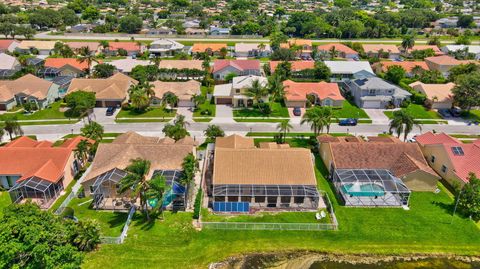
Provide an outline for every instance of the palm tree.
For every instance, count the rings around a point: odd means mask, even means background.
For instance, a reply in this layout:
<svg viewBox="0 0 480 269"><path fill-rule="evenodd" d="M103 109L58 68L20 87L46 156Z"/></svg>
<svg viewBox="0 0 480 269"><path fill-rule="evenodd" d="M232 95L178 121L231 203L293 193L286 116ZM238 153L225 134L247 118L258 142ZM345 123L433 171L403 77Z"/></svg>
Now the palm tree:
<svg viewBox="0 0 480 269"><path fill-rule="evenodd" d="M131 191L131 196L134 198L140 198L140 205L146 214L147 220L150 220L147 207L147 192L149 188L146 177L149 173L151 163L147 160L138 158L136 159L130 160L130 164L126 168L127 175L120 180L118 192L123 195L126 191Z"/></svg>
<svg viewBox="0 0 480 269"><path fill-rule="evenodd" d="M253 98L254 104L258 105L260 99L266 95L268 93L267 92L266 88L262 86L259 80L258 79L253 81L251 86L246 89L245 95Z"/></svg>
<svg viewBox="0 0 480 269"><path fill-rule="evenodd" d="M88 72L89 74L93 62L97 62L98 64L98 61L95 55L91 54L89 48L85 46L79 49L79 53L80 57L78 58L78 62L82 63L86 62L88 67L87 73Z"/></svg>
<svg viewBox="0 0 480 269"><path fill-rule="evenodd" d="M311 128L313 131L315 136L316 136L323 130L324 126L324 121L322 117L322 112L319 107L313 107L313 108L306 111L302 117L301 124L307 123L310 124Z"/></svg>
<svg viewBox="0 0 480 269"><path fill-rule="evenodd" d="M178 97L172 93L168 93L170 92L166 93L165 93L162 99L162 101L164 105L168 105L172 108L175 107L178 102Z"/></svg>
<svg viewBox="0 0 480 269"><path fill-rule="evenodd" d="M109 41L105 40L101 40L99 43L100 47L101 46L103 51L107 49L108 47L109 49Z"/></svg>
<svg viewBox="0 0 480 269"><path fill-rule="evenodd" d="M389 130L391 133L394 129L396 133L398 138L399 138L402 133L404 133L404 141L406 141L408 135L412 130L414 125L416 125L421 131L421 127L419 124L415 123L414 119L410 114L403 110L398 110L393 113L393 117L389 125L390 129Z"/></svg>
<svg viewBox="0 0 480 269"><path fill-rule="evenodd" d="M145 109L149 106L150 102L150 98L144 89L140 87L133 89L130 94L130 99L131 103L135 110L140 111L145 111Z"/></svg>
<svg viewBox="0 0 480 269"><path fill-rule="evenodd" d="M149 181L147 183L146 198L149 200L155 200L159 201L156 207L154 208L162 211L163 214L163 201L164 195L169 189L168 185L166 184L166 180L164 176L160 175L156 175Z"/></svg>
<svg viewBox="0 0 480 269"><path fill-rule="evenodd" d="M183 129L187 129L185 128L190 125L185 119L185 116L180 114L178 115L177 116L174 121L174 125L176 125L182 127Z"/></svg>
<svg viewBox="0 0 480 269"><path fill-rule="evenodd" d="M414 76L418 76L422 74L425 70L420 66L419 65L415 65L411 70L411 72Z"/></svg>
<svg viewBox="0 0 480 269"><path fill-rule="evenodd" d="M261 57L263 53L264 49L265 51L266 45L264 43L260 43L257 47L259 52L259 56Z"/></svg>
<svg viewBox="0 0 480 269"><path fill-rule="evenodd" d="M96 141L96 143L99 143L102 139L104 131L104 130L103 126L98 123L94 121L90 122L92 123L87 124L82 128L81 129L81 133L83 137L89 138Z"/></svg>
<svg viewBox="0 0 480 269"><path fill-rule="evenodd" d="M286 87L284 86L280 76L271 76L268 81L268 87L269 91L272 96L272 100L277 101L284 98L285 92Z"/></svg>
<svg viewBox="0 0 480 269"><path fill-rule="evenodd" d="M337 120L339 119L335 116L333 109L330 107L320 107L321 111L322 111L321 115L322 115L323 122L327 130L327 134L329 133L331 124L334 119Z"/></svg>
<svg viewBox="0 0 480 269"><path fill-rule="evenodd" d="M10 140L13 140L13 136L11 135L15 134L15 136L21 136L24 134L23 130L17 120L16 117L9 117L11 118L7 118L4 122L4 130L9 134Z"/></svg>
<svg viewBox="0 0 480 269"><path fill-rule="evenodd" d="M204 68L205 73L209 73L210 69L210 57L207 55L203 61L202 63L202 67Z"/></svg>
<svg viewBox="0 0 480 269"><path fill-rule="evenodd" d="M410 49L415 45L415 37L412 35L408 35L404 36L402 41L401 46L404 50L406 52Z"/></svg>
<svg viewBox="0 0 480 269"><path fill-rule="evenodd" d="M147 96L151 99L154 97L155 97L154 85L150 83L146 82L140 85L141 87L145 92Z"/></svg>
<svg viewBox="0 0 480 269"><path fill-rule="evenodd" d="M77 232L73 241L78 248L83 251L90 251L94 249L100 242L100 228L96 220L84 219L78 223L77 228Z"/></svg>
<svg viewBox="0 0 480 269"><path fill-rule="evenodd" d="M191 101L193 102L195 107L197 107L201 104L205 103L206 99L206 97L204 95L200 94L196 94L192 95Z"/></svg>
<svg viewBox="0 0 480 269"><path fill-rule="evenodd" d="M184 159L182 163L183 176L181 180L182 185L187 186L185 187L190 186L193 182L194 181L195 173L198 169L198 162L194 155L190 152Z"/></svg>
<svg viewBox="0 0 480 269"><path fill-rule="evenodd" d="M76 149L75 147L74 152L75 158L81 161L82 165L84 164L88 157L89 149L92 145L90 144L88 140L84 139L78 143Z"/></svg>
<svg viewBox="0 0 480 269"><path fill-rule="evenodd" d="M336 49L336 47L334 46L332 46L329 51L329 52L331 59L333 59L337 57L339 53Z"/></svg>
<svg viewBox="0 0 480 269"><path fill-rule="evenodd" d="M290 120L284 120L286 121L281 121L277 126L277 130L283 134L283 142L281 143L285 143L286 141L286 134L290 132L293 128L294 127L290 124Z"/></svg>

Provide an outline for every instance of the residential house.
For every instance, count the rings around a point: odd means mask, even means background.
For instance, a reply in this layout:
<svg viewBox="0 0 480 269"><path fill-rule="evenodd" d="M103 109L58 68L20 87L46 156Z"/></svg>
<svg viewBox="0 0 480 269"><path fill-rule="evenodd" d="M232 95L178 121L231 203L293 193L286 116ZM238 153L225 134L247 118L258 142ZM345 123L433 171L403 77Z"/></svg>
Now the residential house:
<svg viewBox="0 0 480 269"><path fill-rule="evenodd" d="M233 73L239 76L253 75L257 76L261 76L260 64L260 60L215 60L213 64L213 78L217 80L224 80L228 74Z"/></svg>
<svg viewBox="0 0 480 269"><path fill-rule="evenodd" d="M365 71L371 74L375 74L374 73L368 61L324 61L325 65L330 69L332 76L331 80L335 82L342 82L347 81L354 78L354 74L361 71Z"/></svg>
<svg viewBox="0 0 480 269"><path fill-rule="evenodd" d="M185 28L200 28L200 20L196 19L192 20L188 20L186 21L181 25Z"/></svg>
<svg viewBox="0 0 480 269"><path fill-rule="evenodd" d="M429 132L416 136L415 138L430 166L445 180L453 186L459 185L463 185L468 182L469 174L474 173L478 176L480 173L480 140L476 140L471 143L463 143L457 139L444 133L436 133Z"/></svg>
<svg viewBox="0 0 480 269"><path fill-rule="evenodd" d="M89 72L89 67L87 62L82 62L76 58L45 58L44 68L53 68L58 69L58 76L62 76L81 77L85 75L85 74Z"/></svg>
<svg viewBox="0 0 480 269"><path fill-rule="evenodd" d="M183 209L187 206L185 196L187 195L189 187L184 185L180 181L183 175L183 171L182 164L185 157L191 153L195 155L195 143L192 138L187 137L176 142L170 138L147 137L131 131L117 137L112 143L101 143L98 147L96 154L90 169L81 183L84 189L86 195L93 198L94 209L127 210L133 205L139 205L139 201L131 198L129 192L122 194L118 194L118 187L121 180L128 174L126 167L130 164L131 160L139 158L150 162L150 169L145 177L149 180L158 175L165 176L168 192L164 195L165 199L161 202L163 207L172 207L175 209Z"/></svg>
<svg viewBox="0 0 480 269"><path fill-rule="evenodd" d="M312 42L311 40L299 39L290 39L285 43L280 44L281 49L282 48L286 48L288 49L295 48L299 49L296 52L297 57L302 58L308 59L311 58L312 50L313 49Z"/></svg>
<svg viewBox="0 0 480 269"><path fill-rule="evenodd" d="M272 52L271 48L269 44L257 43L236 43L235 46L235 55L237 58L260 57L268 57Z"/></svg>
<svg viewBox="0 0 480 269"><path fill-rule="evenodd" d="M114 66L118 71L127 75L131 73L132 69L137 66L143 66L152 65L153 63L147 60L140 60L131 58L128 58L124 59L114 60L108 63L109 64Z"/></svg>
<svg viewBox="0 0 480 269"><path fill-rule="evenodd" d="M319 153L326 167L330 173L330 178L346 206L377 206L381 207L396 206L408 206L410 191L436 191L437 183L440 178L428 165L418 145L414 143L405 143L394 137L367 137L368 142L356 137L335 137L328 135L322 135L317 138L319 145Z"/></svg>
<svg viewBox="0 0 480 269"><path fill-rule="evenodd" d="M400 55L400 51L396 45L380 44L362 44L364 51L368 57L376 57L383 58L381 54L388 54L388 58L392 60L394 60L399 59Z"/></svg>
<svg viewBox="0 0 480 269"><path fill-rule="evenodd" d="M194 43L191 49L191 54L206 53L211 56L216 55L220 55L220 51L225 48L226 50L227 48L227 44L225 43Z"/></svg>
<svg viewBox="0 0 480 269"><path fill-rule="evenodd" d="M0 148L0 184L3 188L8 190L12 201L16 203L22 203L29 199L44 209L48 209L67 187L71 183L75 176L82 167L82 162L75 157L74 150L80 141L87 138L79 136L67 140L59 146L53 146L53 143L49 141L37 141L27 137L23 136L12 141Z"/></svg>
<svg viewBox="0 0 480 269"><path fill-rule="evenodd" d="M20 43L16 48L15 50L21 53L31 53L35 50L37 50L39 55L50 55L52 52L54 48L56 42L54 41L48 41L28 40L24 40L20 42Z"/></svg>
<svg viewBox="0 0 480 269"><path fill-rule="evenodd" d="M169 59L160 61L159 66L160 69L178 69L176 70L187 69L202 70L204 69L202 65L203 61L201 60L167 60Z"/></svg>
<svg viewBox="0 0 480 269"><path fill-rule="evenodd" d="M150 45L149 50L150 54L157 56L163 57L167 56L171 56L175 55L175 54L183 51L184 47L184 45L171 39L160 39L153 41Z"/></svg>
<svg viewBox="0 0 480 269"><path fill-rule="evenodd" d="M437 47L439 46L433 45L414 45L412 48L407 50L407 53L410 54L414 51L417 51L426 50L430 49L434 51L436 57L437 56L444 55L444 53Z"/></svg>
<svg viewBox="0 0 480 269"><path fill-rule="evenodd" d="M123 50L127 52L127 56L132 56L137 55L144 52L145 47L144 45L140 45L136 42L109 42L109 47L103 49L104 54L111 56L119 55L119 50Z"/></svg>
<svg viewBox="0 0 480 269"><path fill-rule="evenodd" d="M409 84L410 88L411 87L417 92L425 95L432 104L432 109L449 109L453 107L453 96L452 89L456 86L452 82L444 84L425 84L419 81Z"/></svg>
<svg viewBox="0 0 480 269"><path fill-rule="evenodd" d="M230 28L223 28L219 27L211 26L208 32L210 36L229 36L230 34Z"/></svg>
<svg viewBox="0 0 480 269"><path fill-rule="evenodd" d="M185 30L185 34L191 36L205 36L207 32L206 30L202 29L190 28L186 28Z"/></svg>
<svg viewBox="0 0 480 269"><path fill-rule="evenodd" d="M11 77L17 72L21 69L21 65L19 61L14 57L4 53L0 53L0 79L7 79Z"/></svg>
<svg viewBox="0 0 480 269"><path fill-rule="evenodd" d="M66 42L65 44L69 46L76 54L79 54L81 48L86 47L87 47L91 55L95 55L99 53L100 53L101 49L100 44L97 42Z"/></svg>
<svg viewBox="0 0 480 269"><path fill-rule="evenodd" d="M204 77L205 71L203 65L203 60L162 60L159 65L160 73L160 78L163 79L184 79L182 80L189 79L196 79L198 80Z"/></svg>
<svg viewBox="0 0 480 269"><path fill-rule="evenodd" d="M177 33L178 32L174 29L169 28L164 26L157 28L153 28L145 29L143 30L145 34L152 35L176 35Z"/></svg>
<svg viewBox="0 0 480 269"><path fill-rule="evenodd" d="M45 108L49 105L54 102L56 98L59 98L59 89L58 85L30 74L28 74L15 80L0 80L0 110L9 110L18 105L21 105L27 102L32 102L36 103L39 109Z"/></svg>
<svg viewBox="0 0 480 269"><path fill-rule="evenodd" d="M430 70L436 70L440 72L445 76L449 76L449 70L454 67L463 63L467 63L469 61L461 61L447 55L442 55L444 56L437 56L429 57L425 58L425 62L426 62Z"/></svg>
<svg viewBox="0 0 480 269"><path fill-rule="evenodd" d="M446 45L446 46L442 48L442 51L447 54L451 54L463 51L466 53L471 54L473 54L475 59L478 60L480 60L480 45Z"/></svg>
<svg viewBox="0 0 480 269"><path fill-rule="evenodd" d="M121 73L117 73L112 76L108 78L104 79L96 79L76 78L72 80L66 93L71 93L77 91L82 91L91 92L95 93L96 101L96 107L115 107L120 106L128 100L128 91L131 85L135 85L139 82Z"/></svg>
<svg viewBox="0 0 480 269"><path fill-rule="evenodd" d="M337 55L334 58L359 59L359 55L358 52L343 44L339 43L328 43L330 44L319 45L317 48L318 52L322 55L328 56L326 57L331 59L332 55L332 51L333 52Z"/></svg>
<svg viewBox="0 0 480 269"><path fill-rule="evenodd" d="M357 106L362 108L377 109L383 109L391 105L392 105L398 108L403 101L408 99L411 95L408 91L404 90L397 86L387 82L381 78L375 77L371 77L367 78L361 78L352 80L346 83L347 88L351 93Z"/></svg>
<svg viewBox="0 0 480 269"><path fill-rule="evenodd" d="M314 67L315 62L313 61L292 61L288 62L291 64L291 70L292 72L296 72L309 69L313 69ZM270 61L269 66L270 64L270 72L273 74L275 71L277 67L283 61Z"/></svg>
<svg viewBox="0 0 480 269"><path fill-rule="evenodd" d="M5 40L0 40L0 53L10 52L13 53L20 43L19 41L12 39L3 39Z"/></svg>
<svg viewBox="0 0 480 269"><path fill-rule="evenodd" d="M405 70L406 74L408 77L412 77L416 75L420 72L429 70L429 68L425 61L404 61L400 62L396 61L380 61L382 62L374 63L372 66L376 73L383 73L387 72L390 67L393 66L398 66Z"/></svg>
<svg viewBox="0 0 480 269"><path fill-rule="evenodd" d="M319 82L296 82L289 80L283 81L283 85L285 88L285 103L287 107L307 107L307 103L311 103L312 105L316 105L338 107L342 107L345 100L341 94L337 83Z"/></svg>
<svg viewBox="0 0 480 269"><path fill-rule="evenodd" d="M232 83L216 85L215 84L213 96L216 104L228 104L238 107L253 106L253 98L245 94L247 89L251 87L254 81L258 81L262 87L266 87L268 83L267 78L253 75L247 76L241 76L232 78ZM268 96L265 96L261 99L265 102L269 101L268 100Z"/></svg>
<svg viewBox="0 0 480 269"><path fill-rule="evenodd" d="M182 81L172 82L166 82L156 80L158 81L152 82L154 89L155 95L151 102L152 105L158 105L162 104L163 97L167 94L172 94L177 96L178 100L177 107L194 107L194 103L191 98L195 95L201 95L201 83L195 80L191 80L183 82Z"/></svg>
<svg viewBox="0 0 480 269"><path fill-rule="evenodd" d="M214 152L210 156L208 167L211 171L206 179L208 196L214 211L227 212L242 212L247 213L252 211L277 209L288 210L310 210L315 211L319 208L326 208L318 192L314 169L314 160L309 149L301 148L290 148L288 144L280 145L273 143L260 143L259 147L255 147L254 138L247 138L236 135L225 137L218 137L215 142Z"/></svg>

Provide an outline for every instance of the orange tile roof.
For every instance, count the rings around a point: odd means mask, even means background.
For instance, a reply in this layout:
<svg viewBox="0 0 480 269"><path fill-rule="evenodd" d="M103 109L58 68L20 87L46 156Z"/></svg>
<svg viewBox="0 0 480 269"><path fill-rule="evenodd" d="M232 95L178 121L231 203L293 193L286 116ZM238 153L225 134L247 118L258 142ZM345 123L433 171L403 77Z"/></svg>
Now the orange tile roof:
<svg viewBox="0 0 480 269"><path fill-rule="evenodd" d="M318 51L331 51L329 50L333 48L331 47L335 47L335 50L338 51L342 52L346 54L358 54L358 52L343 44L339 43L328 43L330 44L319 45L317 48Z"/></svg>
<svg viewBox="0 0 480 269"><path fill-rule="evenodd" d="M88 69L88 64L86 61L82 63L76 58L47 58L45 61L45 67L49 67L60 68L65 67L63 66L68 65L82 71L84 71Z"/></svg>
<svg viewBox="0 0 480 269"><path fill-rule="evenodd" d="M437 56L429 57L425 58L425 61L440 65L458 65L462 63L458 60L452 57L447 55L442 55L444 56Z"/></svg>
<svg viewBox="0 0 480 269"><path fill-rule="evenodd" d="M214 52L219 51L223 48L227 48L227 44L225 43L195 43L192 48L192 52L196 53L199 52L204 52L209 49L210 50Z"/></svg>
<svg viewBox="0 0 480 269"><path fill-rule="evenodd" d="M0 148L0 174L5 175L20 175L19 181L27 179L33 176L38 177L44 180L55 183L59 181L62 177L68 161L73 150L83 137L73 139L73 142L68 142L69 147L52 147L52 143L47 141L36 141L27 137L21 137Z"/></svg>
<svg viewBox="0 0 480 269"><path fill-rule="evenodd" d="M141 47L135 42L109 42L109 50L113 51L117 51L119 49L123 49L127 51L140 51L141 49Z"/></svg>
<svg viewBox="0 0 480 269"><path fill-rule="evenodd" d="M337 83L317 82L312 83L310 82L296 82L289 80L287 80L282 83L285 87L285 98L289 101L299 101L306 100L308 94L314 94L318 96L322 100L328 98L334 100L344 100L344 98L341 94Z"/></svg>
<svg viewBox="0 0 480 269"><path fill-rule="evenodd" d="M407 73L411 72L414 67L418 66L422 68L424 70L429 70L429 68L425 61L408 61L398 62L388 61L384 61L379 63L382 67L382 71L385 72L387 71L389 67L394 66L399 66L403 68Z"/></svg>
<svg viewBox="0 0 480 269"><path fill-rule="evenodd" d="M307 69L313 69L314 67L315 62L313 61L290 61L291 65L291 70L294 71L299 71ZM281 61L270 61L270 69L272 73L273 73L278 65L279 64L283 62Z"/></svg>
<svg viewBox="0 0 480 269"><path fill-rule="evenodd" d="M407 51L410 52L417 50L423 50L432 49L435 53L436 56L443 55L445 54L435 45L415 45L410 49Z"/></svg>
<svg viewBox="0 0 480 269"><path fill-rule="evenodd" d="M290 39L286 42L288 43L284 43L280 44L280 47L283 48L289 48L294 45L301 46L312 46L312 42L311 40L303 39Z"/></svg>

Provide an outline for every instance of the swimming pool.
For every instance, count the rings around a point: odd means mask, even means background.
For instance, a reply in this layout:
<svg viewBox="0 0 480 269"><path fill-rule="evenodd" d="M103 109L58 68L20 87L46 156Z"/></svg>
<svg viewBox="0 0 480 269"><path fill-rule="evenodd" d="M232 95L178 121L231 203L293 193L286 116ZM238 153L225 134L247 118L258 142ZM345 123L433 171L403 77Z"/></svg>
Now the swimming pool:
<svg viewBox="0 0 480 269"><path fill-rule="evenodd" d="M348 195L355 196L384 196L385 194L383 187L377 184L371 183L363 183L365 184L357 183L353 183L349 184L346 184L342 186L342 192Z"/></svg>

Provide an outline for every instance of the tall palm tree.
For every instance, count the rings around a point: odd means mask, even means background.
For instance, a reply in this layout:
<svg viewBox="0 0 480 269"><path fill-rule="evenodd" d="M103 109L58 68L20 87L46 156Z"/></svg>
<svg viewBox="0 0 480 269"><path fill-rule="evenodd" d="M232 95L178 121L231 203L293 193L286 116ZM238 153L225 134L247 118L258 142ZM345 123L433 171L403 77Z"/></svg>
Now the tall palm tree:
<svg viewBox="0 0 480 269"><path fill-rule="evenodd" d="M336 49L336 47L334 46L332 46L329 51L329 52L331 59L333 59L337 57L339 53Z"/></svg>
<svg viewBox="0 0 480 269"><path fill-rule="evenodd" d="M91 145L88 140L84 139L78 143L76 149L75 147L74 152L75 158L81 161L82 165L86 163L85 162L88 158L89 149L91 146Z"/></svg>
<svg viewBox="0 0 480 269"><path fill-rule="evenodd" d="M78 62L82 63L86 62L88 67L88 70L86 70L89 74L90 72L93 61L98 63L98 61L95 55L91 54L89 48L85 46L79 49L79 55Z"/></svg>
<svg viewBox="0 0 480 269"><path fill-rule="evenodd" d="M147 182L146 198L150 200L151 199L155 199L158 201L157 205L154 210L156 209L160 210L163 215L163 204L164 194L171 188L166 184L166 180L164 176L160 175L157 175Z"/></svg>
<svg viewBox="0 0 480 269"><path fill-rule="evenodd" d="M404 50L406 52L410 49L415 45L415 37L412 35L408 35L404 36L402 41L401 46Z"/></svg>
<svg viewBox="0 0 480 269"><path fill-rule="evenodd" d="M331 124L335 118L336 121L337 120L339 119L335 116L333 109L330 107L320 107L321 111L322 119L325 126L327 130L327 134L329 133Z"/></svg>
<svg viewBox="0 0 480 269"><path fill-rule="evenodd" d="M397 135L398 139L403 132L404 134L404 141L406 141L408 135L413 129L414 125L418 127L421 131L421 127L419 124L415 123L414 119L410 114L403 110L398 110L393 113L393 117L389 124L390 130L391 133L394 129Z"/></svg>
<svg viewBox="0 0 480 269"><path fill-rule="evenodd" d="M120 180L118 192L122 194L126 193L127 191L131 191L130 195L134 198L140 198L140 204L142 208L146 214L147 220L150 220L147 207L147 192L149 188L146 176L149 174L151 164L150 161L138 158L136 159L130 160L130 164L126 168L127 175Z"/></svg>
<svg viewBox="0 0 480 269"><path fill-rule="evenodd" d="M190 125L186 120L185 116L180 114L178 115L177 115L174 121L174 125L177 125L185 129L186 127Z"/></svg>
<svg viewBox="0 0 480 269"><path fill-rule="evenodd" d="M133 107L138 111L145 111L148 107L150 103L150 98L147 93L143 88L139 87L134 90L130 93L130 100Z"/></svg>
<svg viewBox="0 0 480 269"><path fill-rule="evenodd" d="M322 112L319 107L313 107L313 108L306 111L302 117L301 124L308 123L313 131L315 136L316 136L323 130L324 126L324 121L322 117Z"/></svg>
<svg viewBox="0 0 480 269"><path fill-rule="evenodd" d="M82 128L81 129L81 133L83 137L89 138L96 141L98 143L101 141L103 136L104 130L103 126L98 123L94 121L90 122L92 123L87 124Z"/></svg>
<svg viewBox="0 0 480 269"><path fill-rule="evenodd" d="M172 93L165 93L162 99L162 101L164 105L168 105L172 108L175 107L178 102L178 97Z"/></svg>
<svg viewBox="0 0 480 269"><path fill-rule="evenodd" d="M109 49L110 44L109 46L109 41L105 40L101 40L99 43L99 44L102 48L102 51L105 51L108 47Z"/></svg>
<svg viewBox="0 0 480 269"><path fill-rule="evenodd" d="M261 57L263 53L264 49L265 51L266 46L263 42L261 43L257 46L259 53L258 57L259 56Z"/></svg>
<svg viewBox="0 0 480 269"><path fill-rule="evenodd" d="M22 128L21 127L21 126L15 117L9 117L11 118L7 118L4 122L4 130L9 134L10 140L13 140L13 136L11 135L15 134L17 136L22 136L24 133Z"/></svg>
<svg viewBox="0 0 480 269"><path fill-rule="evenodd" d="M259 80L258 79L253 81L251 86L246 89L245 95L251 97L252 97L253 100L255 105L258 105L260 99L266 95L268 93L267 92L266 88L262 86Z"/></svg>
<svg viewBox="0 0 480 269"><path fill-rule="evenodd" d="M420 66L419 65L415 65L411 70L411 72L414 76L418 76L422 74L425 70Z"/></svg>
<svg viewBox="0 0 480 269"><path fill-rule="evenodd" d="M285 94L285 90L286 88L283 84L282 80L280 76L274 76L276 75L269 77L268 82L268 88L270 93L272 97L272 100L277 101L283 98Z"/></svg>
<svg viewBox="0 0 480 269"><path fill-rule="evenodd" d="M283 142L281 143L285 143L286 141L286 134L290 132L293 128L294 127L290 124L290 120L284 120L286 121L281 121L277 126L277 130L283 134Z"/></svg>
<svg viewBox="0 0 480 269"><path fill-rule="evenodd" d="M154 85L150 83L146 82L145 82L141 84L141 87L145 92L150 99L153 99L151 98L155 97Z"/></svg>
<svg viewBox="0 0 480 269"><path fill-rule="evenodd" d="M206 99L206 97L204 95L200 94L196 94L192 95L191 101L193 102L195 107L197 107L201 104L205 103Z"/></svg>

